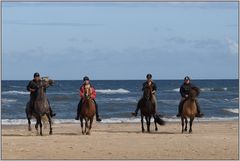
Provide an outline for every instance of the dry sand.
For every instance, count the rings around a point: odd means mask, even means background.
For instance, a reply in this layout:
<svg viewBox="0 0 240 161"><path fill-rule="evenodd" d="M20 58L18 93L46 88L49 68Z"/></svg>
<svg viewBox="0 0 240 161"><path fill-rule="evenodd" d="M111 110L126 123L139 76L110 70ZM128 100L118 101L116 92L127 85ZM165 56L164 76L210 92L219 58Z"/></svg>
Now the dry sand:
<svg viewBox="0 0 240 161"><path fill-rule="evenodd" d="M44 136L37 136L34 127L31 133L27 131L27 125L2 125L2 159L148 159L219 159L239 159L238 144L238 121L218 122L203 122L195 121L193 125L193 134L183 133L182 135L180 122L178 123L168 123L164 126L159 126L159 131L155 133L153 124L151 124L151 133L141 133L140 123L106 124L98 123L94 122L92 131L90 136L82 135L80 125L78 124L53 124L53 135L49 136L48 133L48 128L44 129Z"/></svg>

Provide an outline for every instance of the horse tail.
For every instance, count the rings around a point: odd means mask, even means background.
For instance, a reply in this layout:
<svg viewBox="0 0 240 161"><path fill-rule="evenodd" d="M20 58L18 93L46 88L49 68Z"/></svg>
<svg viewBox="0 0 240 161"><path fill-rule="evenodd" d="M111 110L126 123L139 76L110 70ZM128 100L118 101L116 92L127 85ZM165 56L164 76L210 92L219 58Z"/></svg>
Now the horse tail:
<svg viewBox="0 0 240 161"><path fill-rule="evenodd" d="M165 121L162 119L161 119L159 115L155 115L154 118L155 121L160 125L165 125Z"/></svg>

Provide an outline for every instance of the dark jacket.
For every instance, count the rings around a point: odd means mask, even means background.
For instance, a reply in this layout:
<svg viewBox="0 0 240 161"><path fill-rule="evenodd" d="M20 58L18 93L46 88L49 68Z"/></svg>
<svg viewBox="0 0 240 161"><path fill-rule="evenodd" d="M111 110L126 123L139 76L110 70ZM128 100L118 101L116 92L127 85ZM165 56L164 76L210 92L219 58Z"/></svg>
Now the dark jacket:
<svg viewBox="0 0 240 161"><path fill-rule="evenodd" d="M185 95L189 95L189 94L191 87L196 87L194 85L190 83L188 84L183 83L180 88L180 93L182 97L186 98Z"/></svg>
<svg viewBox="0 0 240 161"><path fill-rule="evenodd" d="M151 85L152 86L152 90L155 91L157 90L157 87L155 83L153 81ZM147 81L143 83L142 91L144 91L144 89L147 85L148 87L148 82Z"/></svg>
<svg viewBox="0 0 240 161"><path fill-rule="evenodd" d="M32 98L36 98L37 94L37 89L38 91L40 81L35 81L34 79L30 81L29 82L27 86L27 90L30 91L30 97ZM31 89L35 89L35 91L33 92L29 90Z"/></svg>

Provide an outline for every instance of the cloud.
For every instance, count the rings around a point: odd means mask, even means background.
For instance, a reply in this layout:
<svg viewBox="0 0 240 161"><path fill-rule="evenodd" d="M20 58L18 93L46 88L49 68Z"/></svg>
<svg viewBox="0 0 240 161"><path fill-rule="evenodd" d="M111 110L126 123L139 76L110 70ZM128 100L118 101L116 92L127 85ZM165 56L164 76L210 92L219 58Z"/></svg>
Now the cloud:
<svg viewBox="0 0 240 161"><path fill-rule="evenodd" d="M219 40L209 38L207 39L203 39L189 40L185 38L181 37L172 37L167 39L168 42L171 42L183 45L190 45L194 47L195 48L218 48L223 45Z"/></svg>
<svg viewBox="0 0 240 161"><path fill-rule="evenodd" d="M227 37L226 40L228 45L229 53L234 55L238 53L238 46L237 42L236 42L233 40Z"/></svg>

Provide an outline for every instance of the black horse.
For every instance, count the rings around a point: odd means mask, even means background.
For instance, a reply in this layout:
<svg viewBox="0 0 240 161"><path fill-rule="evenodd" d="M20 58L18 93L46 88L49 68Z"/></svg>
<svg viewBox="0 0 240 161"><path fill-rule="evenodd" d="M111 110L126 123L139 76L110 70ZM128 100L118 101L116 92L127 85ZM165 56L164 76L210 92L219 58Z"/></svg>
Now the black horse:
<svg viewBox="0 0 240 161"><path fill-rule="evenodd" d="M44 90L48 87L53 84L53 81L48 79L42 79L39 84L39 86L37 92L37 96L35 100L34 105L33 111L30 110L30 102L27 103L26 108L25 110L28 121L28 130L31 131L31 119L32 117L36 118L36 123L35 128L37 131L38 133L38 126L40 126L40 135L42 135L42 118L45 116L47 116L50 127L49 135L50 134L51 136L52 132L52 123L50 113L50 108L48 100Z"/></svg>
<svg viewBox="0 0 240 161"><path fill-rule="evenodd" d="M144 91L143 96L139 101L137 105L141 112L141 118L142 132L144 132L145 131L143 123L143 118L145 117L146 122L147 126L147 131L150 132L150 129L151 117L154 117L155 129L156 132L158 130L157 125L157 123L161 125L163 125L166 123L158 116L160 115L155 115L155 104L153 102L153 97L152 90L151 86L148 86L144 88Z"/></svg>

